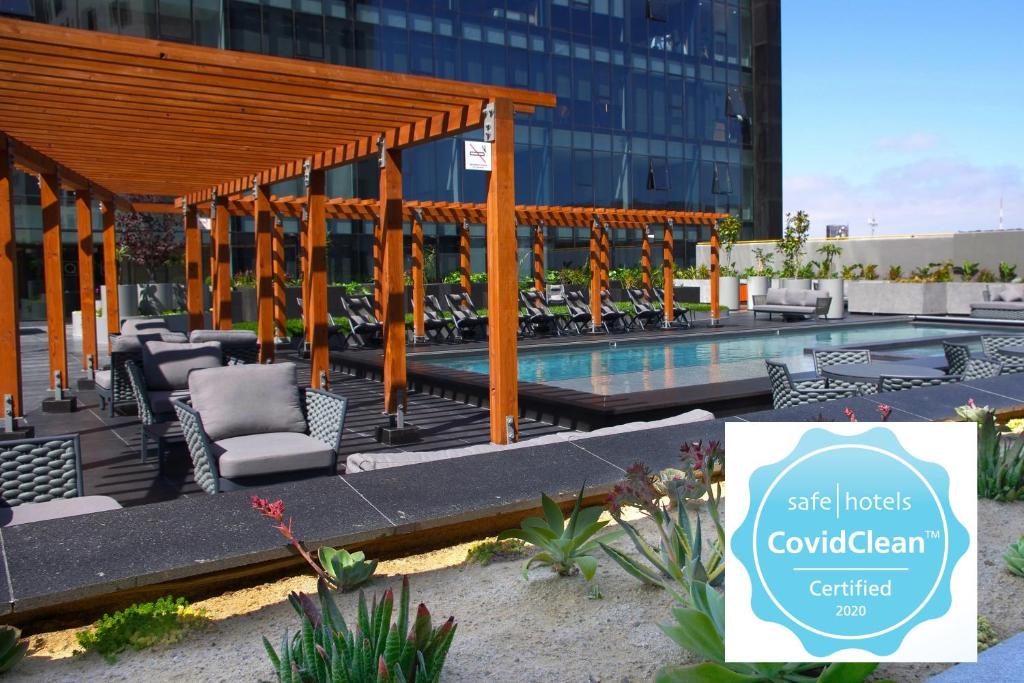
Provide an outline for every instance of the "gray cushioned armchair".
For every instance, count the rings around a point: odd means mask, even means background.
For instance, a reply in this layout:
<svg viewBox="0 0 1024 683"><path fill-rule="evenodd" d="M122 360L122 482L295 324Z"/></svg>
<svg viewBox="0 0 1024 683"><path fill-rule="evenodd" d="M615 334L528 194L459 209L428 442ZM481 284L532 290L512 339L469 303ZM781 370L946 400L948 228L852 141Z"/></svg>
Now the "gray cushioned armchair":
<svg viewBox="0 0 1024 683"><path fill-rule="evenodd" d="M297 387L295 364L281 363L273 365L240 365L193 371L189 377L190 400L172 400L194 463L194 479L204 491L211 494L280 482L335 474L348 400L330 392Z"/></svg>

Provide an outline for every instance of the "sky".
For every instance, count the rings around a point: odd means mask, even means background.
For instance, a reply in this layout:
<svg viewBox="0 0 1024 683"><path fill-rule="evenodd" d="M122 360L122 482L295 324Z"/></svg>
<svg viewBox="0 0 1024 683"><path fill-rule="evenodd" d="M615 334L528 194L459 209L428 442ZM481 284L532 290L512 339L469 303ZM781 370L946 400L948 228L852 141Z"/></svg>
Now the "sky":
<svg viewBox="0 0 1024 683"><path fill-rule="evenodd" d="M1003 200L1005 227L1024 228L1024 0L782 0L783 202L785 211L807 210L812 220L812 235L824 235L826 223L849 224L851 237L869 235L872 215L878 223L875 234L940 232L998 228L1000 196Z"/></svg>

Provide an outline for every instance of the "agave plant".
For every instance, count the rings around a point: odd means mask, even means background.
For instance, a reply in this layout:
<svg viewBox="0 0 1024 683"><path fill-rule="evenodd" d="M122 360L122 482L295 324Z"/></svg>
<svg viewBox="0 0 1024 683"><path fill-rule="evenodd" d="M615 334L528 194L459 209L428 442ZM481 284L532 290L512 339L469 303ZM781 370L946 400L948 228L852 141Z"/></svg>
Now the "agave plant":
<svg viewBox="0 0 1024 683"><path fill-rule="evenodd" d="M588 582L596 573L597 561L594 554L598 547L598 541L590 539L609 522L598 519L602 512L602 506L581 507L585 484L580 490L570 517L566 521L558 505L545 494L541 494L544 518L530 517L523 520L520 528L507 530L498 535L498 541L515 538L537 547L540 551L528 559L523 568L523 577L528 579L529 569L534 565L548 565L561 576L567 576L579 571ZM603 538L607 540L610 535L606 534Z"/></svg>
<svg viewBox="0 0 1024 683"><path fill-rule="evenodd" d="M319 563L323 570L331 579L334 586L343 591L349 591L366 582L374 573L378 564L378 560L366 561L364 553L360 551L350 553L344 549L336 549L326 546L319 548L318 555Z"/></svg>
<svg viewBox="0 0 1024 683"><path fill-rule="evenodd" d="M1003 557L1007 565L1008 570L1013 574L1024 577L1024 535L1015 544L1011 544L1009 548Z"/></svg>
<svg viewBox="0 0 1024 683"><path fill-rule="evenodd" d="M955 409L957 414L961 419L978 423L978 497L1008 502L1024 498L1024 438L1016 434L1001 432L995 420L995 413L988 406L978 407L973 400L969 400L968 404Z"/></svg>
<svg viewBox="0 0 1024 683"><path fill-rule="evenodd" d="M394 603L393 593L389 588L378 602L375 596L371 607L367 607L364 593L360 593L355 633L349 628L324 581L318 581L319 609L309 595L292 593L288 598L301 620L300 631L290 637L284 633L279 654L265 637L263 643L279 681L283 683L322 683L341 681L351 683L437 683L457 629L453 616L437 627L432 626L431 614L424 604L419 605L414 622L409 626L409 584L406 576L402 585L397 621L391 622Z"/></svg>
<svg viewBox="0 0 1024 683"><path fill-rule="evenodd" d="M4 673L10 670L24 658L27 652L29 646L28 641L21 641L21 632L18 628L7 625L0 625L0 674Z"/></svg>

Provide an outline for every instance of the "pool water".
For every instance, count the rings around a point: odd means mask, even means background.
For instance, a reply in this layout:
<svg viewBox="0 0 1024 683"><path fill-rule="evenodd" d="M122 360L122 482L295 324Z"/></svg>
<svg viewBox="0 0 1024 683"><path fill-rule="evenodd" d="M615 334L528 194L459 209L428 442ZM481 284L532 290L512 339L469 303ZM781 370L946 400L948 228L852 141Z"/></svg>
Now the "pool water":
<svg viewBox="0 0 1024 683"><path fill-rule="evenodd" d="M618 342L611 336L607 345L559 349L555 347L519 352L518 375L520 380L602 395L611 395L762 377L766 375L764 360L771 358L786 361L792 372L813 370L812 359L804 352L807 348L921 340L922 344L888 351L901 356L943 355L939 339L993 333L990 327L956 327L899 322L848 327L804 329L774 334L761 333L726 337L716 340L689 337L673 341L653 343ZM485 355L420 357L422 362L463 371L488 374L488 359Z"/></svg>

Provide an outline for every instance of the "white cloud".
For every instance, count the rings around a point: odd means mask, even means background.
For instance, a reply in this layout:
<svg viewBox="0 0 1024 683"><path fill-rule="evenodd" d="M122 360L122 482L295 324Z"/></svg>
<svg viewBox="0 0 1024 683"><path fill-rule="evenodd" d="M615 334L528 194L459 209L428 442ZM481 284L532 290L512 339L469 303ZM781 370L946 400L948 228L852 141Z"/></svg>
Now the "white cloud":
<svg viewBox="0 0 1024 683"><path fill-rule="evenodd" d="M997 228L1000 197L1004 199L1005 227L1024 227L1024 169L1014 165L987 167L956 159L932 158L881 170L865 183L855 183L838 176L814 175L789 175L784 177L784 206L786 211L807 210L813 221L813 235L824 234L826 224L849 224L852 236L869 234L868 222L872 215L878 220L877 234L950 231Z"/></svg>
<svg viewBox="0 0 1024 683"><path fill-rule="evenodd" d="M923 132L917 132L908 135L883 137L875 140L874 147L879 150L897 153L914 153L932 150L937 147L939 142L938 137L932 134Z"/></svg>

